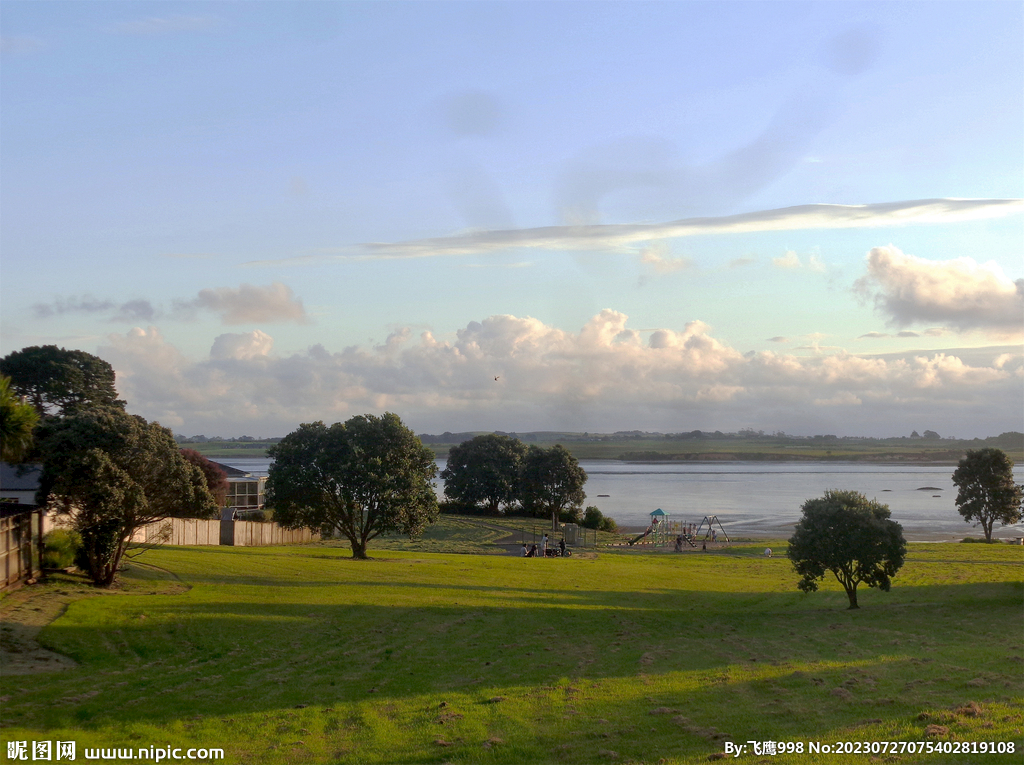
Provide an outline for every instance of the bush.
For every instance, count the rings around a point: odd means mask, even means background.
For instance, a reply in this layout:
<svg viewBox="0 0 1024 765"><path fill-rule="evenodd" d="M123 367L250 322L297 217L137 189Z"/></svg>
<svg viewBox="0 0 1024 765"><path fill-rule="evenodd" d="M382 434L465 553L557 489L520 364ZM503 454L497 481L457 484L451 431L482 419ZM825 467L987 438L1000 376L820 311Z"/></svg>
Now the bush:
<svg viewBox="0 0 1024 765"><path fill-rule="evenodd" d="M598 530L613 533L617 531L617 524L613 518L608 516L606 516L601 519Z"/></svg>
<svg viewBox="0 0 1024 765"><path fill-rule="evenodd" d="M580 523L582 515L580 508L578 507L570 507L560 512L559 519L561 523Z"/></svg>
<svg viewBox="0 0 1024 765"><path fill-rule="evenodd" d="M59 529L54 529L43 537L42 567L49 569L62 569L67 568L74 564L77 555L83 544L81 536L75 530Z"/></svg>
<svg viewBox="0 0 1024 765"><path fill-rule="evenodd" d="M595 506L588 506L584 512L583 519L581 525L587 528L594 529L599 529L604 518L604 517L600 510Z"/></svg>

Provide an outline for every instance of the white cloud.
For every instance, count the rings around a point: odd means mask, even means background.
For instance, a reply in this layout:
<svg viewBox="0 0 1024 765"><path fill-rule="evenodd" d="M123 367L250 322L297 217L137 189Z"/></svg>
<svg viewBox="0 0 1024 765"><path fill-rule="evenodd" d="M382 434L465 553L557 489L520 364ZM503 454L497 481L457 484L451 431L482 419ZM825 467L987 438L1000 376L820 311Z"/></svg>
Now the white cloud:
<svg viewBox="0 0 1024 765"><path fill-rule="evenodd" d="M498 428L508 430L573 428L592 431L641 428L666 431L749 426L868 434L901 432L899 421L928 414L935 427L964 432L986 427L1006 429L1001 412L1021 410L1020 358L1000 358L1000 364L971 365L956 355L941 353L900 358L860 357L843 352L804 357L767 352L744 355L713 337L708 326L696 320L679 329L633 330L623 313L605 309L574 333L550 326L535 318L500 315L469 323L448 340L400 329L377 347L353 346L333 353L319 345L291 355L273 355L271 337L260 331L218 336L207 359L187 360L153 328L113 336L100 353L117 370L119 391L134 411L192 433L256 431L281 435L305 420L337 421L362 412L395 411L420 431ZM842 419L851 406L857 406L857 420ZM990 424L978 412L992 412Z"/></svg>
<svg viewBox="0 0 1024 765"><path fill-rule="evenodd" d="M201 309L219 313L224 324L268 323L293 321L302 324L309 322L301 300L295 297L291 289L279 281L266 286L243 284L237 289L230 288L202 289L192 301L176 301L175 306L178 313L186 315Z"/></svg>
<svg viewBox="0 0 1024 765"><path fill-rule="evenodd" d="M797 269L801 267L801 263L797 254L795 251L789 250L783 256L771 259L773 264L776 268L790 269Z"/></svg>
<svg viewBox="0 0 1024 765"><path fill-rule="evenodd" d="M658 242L640 249L640 263L652 266L657 273L662 274L671 273L691 267L693 262L687 258L678 258L669 256L670 249L664 243Z"/></svg>
<svg viewBox="0 0 1024 765"><path fill-rule="evenodd" d="M230 359L242 360L268 356L273 347L273 338L260 330L255 330L249 333L237 334L228 333L220 335L215 339L210 352L210 357L217 360Z"/></svg>
<svg viewBox="0 0 1024 765"><path fill-rule="evenodd" d="M478 230L448 236L399 242L378 242L323 251L321 256L303 256L292 259L253 261L249 264L300 264L332 259L384 259L478 254L520 248L556 250L608 250L629 252L631 247L656 240L708 234L817 229L865 228L926 223L946 223L1006 216L1024 211L1024 199L931 199L859 205L812 204L719 217L690 218L659 224L589 224L554 226L524 229Z"/></svg>
<svg viewBox="0 0 1024 765"><path fill-rule="evenodd" d="M932 261L904 253L891 245L885 247L875 247L867 255L867 274L856 282L855 289L873 298L876 308L889 316L889 325L902 327L921 322L941 321L961 330L982 329L1005 333L1020 333L1024 324L1024 278L1012 282L995 263L980 264L968 257L944 261Z"/></svg>

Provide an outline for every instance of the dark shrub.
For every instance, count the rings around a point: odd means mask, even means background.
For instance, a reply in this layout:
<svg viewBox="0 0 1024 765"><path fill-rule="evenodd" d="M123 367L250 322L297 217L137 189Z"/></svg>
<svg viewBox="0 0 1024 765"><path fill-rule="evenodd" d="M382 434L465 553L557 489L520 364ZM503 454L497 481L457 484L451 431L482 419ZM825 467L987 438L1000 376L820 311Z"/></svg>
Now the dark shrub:
<svg viewBox="0 0 1024 765"><path fill-rule="evenodd" d="M604 518L604 517L600 510L595 506L589 506L584 510L583 519L581 525L587 528L595 529L599 529Z"/></svg>

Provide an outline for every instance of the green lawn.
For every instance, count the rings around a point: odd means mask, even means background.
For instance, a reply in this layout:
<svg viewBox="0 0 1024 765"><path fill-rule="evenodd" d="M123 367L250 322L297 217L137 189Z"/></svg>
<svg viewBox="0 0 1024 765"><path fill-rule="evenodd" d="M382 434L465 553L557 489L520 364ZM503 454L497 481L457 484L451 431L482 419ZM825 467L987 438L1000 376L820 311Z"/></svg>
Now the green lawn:
<svg viewBox="0 0 1024 765"><path fill-rule="evenodd" d="M42 643L79 661L79 667L65 672L3 678L2 740L74 740L83 747L224 747L226 763L699 763L724 750L725 741L939 741L1014 742L1013 755L878 755L879 762L1019 762L1024 748L1024 548L1001 545L914 545L890 593L862 590L860 611L847 612L845 595L833 582L812 596L795 591L796 577L785 558L763 559L761 541L713 553L651 554L607 551L561 560L371 548L374 560L353 562L340 544L268 548L165 548L146 553L141 560L169 572L164 578L134 567L143 580L125 593L79 599L39 637ZM741 762L871 762L865 756L747 755ZM938 738L925 738L929 724L949 729ZM785 543L772 542L778 557Z"/></svg>

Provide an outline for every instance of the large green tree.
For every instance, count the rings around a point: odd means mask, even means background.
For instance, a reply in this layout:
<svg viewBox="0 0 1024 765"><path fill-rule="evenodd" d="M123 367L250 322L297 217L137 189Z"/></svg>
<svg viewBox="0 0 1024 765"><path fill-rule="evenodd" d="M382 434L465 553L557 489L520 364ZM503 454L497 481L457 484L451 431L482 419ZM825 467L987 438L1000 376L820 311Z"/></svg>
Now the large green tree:
<svg viewBox="0 0 1024 765"><path fill-rule="evenodd" d="M551 513L553 530L557 529L559 515L568 510L579 511L586 497L583 486L587 480L587 475L576 459L563 447L557 444L549 449L534 446L530 446L523 463L520 479L520 491L524 508L535 513Z"/></svg>
<svg viewBox="0 0 1024 765"><path fill-rule="evenodd" d="M84 409L110 407L124 410L125 402L117 399L114 370L109 363L96 356L80 350L69 350L52 345L28 347L11 353L0 360L0 374L10 377L14 391L34 406L41 416L66 416Z"/></svg>
<svg viewBox="0 0 1024 765"><path fill-rule="evenodd" d="M518 500L520 473L527 450L526 445L516 438L496 434L480 435L451 448L445 469L441 473L447 498L461 503L486 506L491 513L498 513L501 503L507 507Z"/></svg>
<svg viewBox="0 0 1024 765"><path fill-rule="evenodd" d="M183 458L170 430L114 407L80 411L62 418L51 420L41 427L40 436L45 459L37 500L40 505L50 503L71 516L73 527L83 538L83 552L89 575L98 585L108 586L112 583L134 532L149 523L171 517L216 517L217 508L201 471Z"/></svg>
<svg viewBox="0 0 1024 765"><path fill-rule="evenodd" d="M14 463L22 461L30 451L33 443L33 431L39 419L39 415L31 405L21 401L12 388L10 378L0 375L0 458L7 462Z"/></svg>
<svg viewBox="0 0 1024 765"><path fill-rule="evenodd" d="M890 590L892 578L903 564L907 552L901 525L891 520L889 507L854 491L827 490L824 497L806 501L802 507L803 514L789 542L788 556L801 579L797 587L806 592L817 590L819 581L830 570L846 591L851 609L858 609L857 588L860 583L886 591Z"/></svg>
<svg viewBox="0 0 1024 765"><path fill-rule="evenodd" d="M956 502L958 510L967 522L982 526L987 541L991 542L992 527L997 522L1006 525L1020 522L1022 515L1022 503L1024 499L1024 486L1015 483L1013 472L1014 462L1002 451L995 448L985 448L978 450L969 450L951 477L958 490Z"/></svg>
<svg viewBox="0 0 1024 765"><path fill-rule="evenodd" d="M436 474L434 456L394 413L386 413L382 416L362 415L328 427L321 421L303 424L268 451L274 461L269 470L266 499L276 521L288 528L304 527L328 535L338 530L350 541L353 558L366 559L368 542L384 532L395 531L415 535L437 518L438 508L432 480Z"/></svg>

